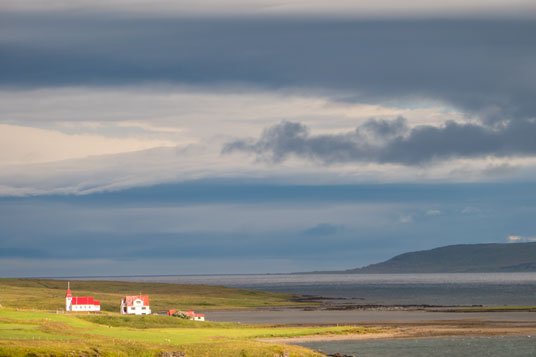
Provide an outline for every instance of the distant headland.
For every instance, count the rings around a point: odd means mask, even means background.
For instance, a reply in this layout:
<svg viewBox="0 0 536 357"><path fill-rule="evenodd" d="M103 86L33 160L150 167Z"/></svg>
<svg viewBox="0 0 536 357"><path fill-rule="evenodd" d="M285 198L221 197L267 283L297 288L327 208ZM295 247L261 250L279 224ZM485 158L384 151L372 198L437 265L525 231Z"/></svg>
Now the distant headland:
<svg viewBox="0 0 536 357"><path fill-rule="evenodd" d="M398 255L386 261L358 268L340 271L321 272L325 273L371 274L390 273L472 273L495 272L536 272L536 242L528 243L509 243L469 244L445 246L429 250L410 252Z"/></svg>

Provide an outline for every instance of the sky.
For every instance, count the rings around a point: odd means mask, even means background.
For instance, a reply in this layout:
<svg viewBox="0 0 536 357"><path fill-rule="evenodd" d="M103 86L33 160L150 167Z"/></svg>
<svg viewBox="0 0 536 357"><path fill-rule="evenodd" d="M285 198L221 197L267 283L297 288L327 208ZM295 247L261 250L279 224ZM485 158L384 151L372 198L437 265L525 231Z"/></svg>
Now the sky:
<svg viewBox="0 0 536 357"><path fill-rule="evenodd" d="M8 0L0 2L0 276L91 276L181 274L268 273L350 269L382 261L401 253L453 244L526 242L536 240L533 218L536 212L536 7L534 1L473 0L444 2L415 0L346 1L226 0L213 1L171 0L48 1Z"/></svg>

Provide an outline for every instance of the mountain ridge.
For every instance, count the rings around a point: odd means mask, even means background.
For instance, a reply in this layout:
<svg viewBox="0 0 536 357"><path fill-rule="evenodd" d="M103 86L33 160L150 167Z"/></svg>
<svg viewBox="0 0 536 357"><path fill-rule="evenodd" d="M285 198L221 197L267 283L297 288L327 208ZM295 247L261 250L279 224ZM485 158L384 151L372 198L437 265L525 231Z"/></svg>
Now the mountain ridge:
<svg viewBox="0 0 536 357"><path fill-rule="evenodd" d="M385 261L359 268L350 269L337 272L351 274L392 273L461 273L508 272L536 272L536 241L526 243L495 243L450 245L426 250L403 253Z"/></svg>

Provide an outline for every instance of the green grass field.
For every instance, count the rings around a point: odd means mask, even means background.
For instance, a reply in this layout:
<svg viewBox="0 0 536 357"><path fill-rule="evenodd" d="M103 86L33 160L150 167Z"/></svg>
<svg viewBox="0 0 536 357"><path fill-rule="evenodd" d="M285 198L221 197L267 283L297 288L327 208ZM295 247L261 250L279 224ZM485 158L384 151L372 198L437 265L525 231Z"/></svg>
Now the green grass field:
<svg viewBox="0 0 536 357"><path fill-rule="evenodd" d="M303 347L260 342L255 339L266 337L286 337L325 334L369 333L377 330L350 326L316 327L303 327L256 325L214 322L195 322L167 316L124 316L112 311L98 314L76 313L55 313L63 307L65 289L63 281L1 279L0 284L0 343L0 356L155 356L162 352L183 351L188 356L268 356L281 355L286 352L291 356L321 356ZM198 308L193 302L204 301L211 303L210 308L235 308L272 305L277 306L289 304L288 300L293 295L264 293L218 287L194 286L166 284L149 284L102 282L71 282L72 290L80 289L81 295L88 294L101 299L100 287L107 296L109 307L116 297L132 293L140 289L150 295L151 301L164 310L170 307ZM38 297L45 298L51 301L40 301ZM38 306L34 309L29 309L33 304ZM167 306L166 301L173 305ZM192 305L185 304L192 301ZM128 288L132 289L123 293Z"/></svg>
<svg viewBox="0 0 536 357"><path fill-rule="evenodd" d="M42 355L50 356L85 355L121 356L136 355L154 356L163 351L184 351L189 356L271 356L288 352L292 356L319 356L312 351L296 346L278 345L255 341L256 338L273 337L286 337L325 334L341 334L378 332L372 329L348 326L316 327L289 327L258 325L243 325L231 323L219 323L213 322L208 324L191 322L179 327L133 328L143 317L131 316L125 317L118 314L107 314L103 320L99 315L62 314L40 311L0 308L0 355L11 356ZM155 317L172 321L180 319L172 317Z"/></svg>
<svg viewBox="0 0 536 357"><path fill-rule="evenodd" d="M92 296L101 302L101 310L113 312L119 311L120 299L127 295L136 295L140 293L149 295L152 312L165 311L172 308L200 310L246 308L274 306L302 305L304 304L290 301L297 296L290 294L274 293L249 290L228 288L221 286L192 285L157 283L140 283L109 281L71 281L71 288L73 296ZM30 307L42 310L49 310L64 309L64 299L68 281L45 279L0 279L0 304L5 307L24 308Z"/></svg>

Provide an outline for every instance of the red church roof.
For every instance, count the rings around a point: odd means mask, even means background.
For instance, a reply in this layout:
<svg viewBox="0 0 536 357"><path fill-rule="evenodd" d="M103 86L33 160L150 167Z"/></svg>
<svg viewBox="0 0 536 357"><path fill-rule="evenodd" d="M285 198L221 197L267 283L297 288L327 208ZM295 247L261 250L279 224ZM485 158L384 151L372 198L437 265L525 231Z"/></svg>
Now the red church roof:
<svg viewBox="0 0 536 357"><path fill-rule="evenodd" d="M72 298L72 305L100 305L100 301L97 301L93 300L93 297L76 297Z"/></svg>
<svg viewBox="0 0 536 357"><path fill-rule="evenodd" d="M129 306L133 306L135 300L140 299L143 301L143 306L149 306L149 300L148 296L144 295L139 295L135 296L127 296L122 300L125 301L126 299L126 305Z"/></svg>

